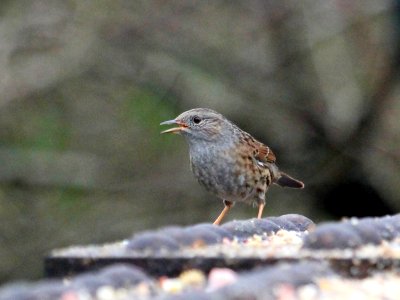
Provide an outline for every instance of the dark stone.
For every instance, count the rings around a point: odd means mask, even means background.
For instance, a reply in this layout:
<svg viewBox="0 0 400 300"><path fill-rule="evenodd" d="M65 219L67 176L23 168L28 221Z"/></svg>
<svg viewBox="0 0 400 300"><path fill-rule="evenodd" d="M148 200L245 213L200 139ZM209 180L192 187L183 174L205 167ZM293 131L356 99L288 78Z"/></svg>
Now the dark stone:
<svg viewBox="0 0 400 300"><path fill-rule="evenodd" d="M144 232L146 233L137 234L133 236L133 237L129 242L127 246L129 249L137 251L151 250L157 252L158 252L162 249L169 250L178 250L179 246L177 242L172 238L156 232Z"/></svg>
<svg viewBox="0 0 400 300"><path fill-rule="evenodd" d="M300 232L306 231L310 231L314 230L316 225L315 224L312 220L302 215L296 214L284 214L286 215L282 215L278 218L280 219L291 222L292 223L296 226L297 231L302 231Z"/></svg>
<svg viewBox="0 0 400 300"><path fill-rule="evenodd" d="M357 248L363 244L361 237L351 224L341 223L325 223L318 226L315 231L311 232L304 240L304 247L314 249L336 249Z"/></svg>

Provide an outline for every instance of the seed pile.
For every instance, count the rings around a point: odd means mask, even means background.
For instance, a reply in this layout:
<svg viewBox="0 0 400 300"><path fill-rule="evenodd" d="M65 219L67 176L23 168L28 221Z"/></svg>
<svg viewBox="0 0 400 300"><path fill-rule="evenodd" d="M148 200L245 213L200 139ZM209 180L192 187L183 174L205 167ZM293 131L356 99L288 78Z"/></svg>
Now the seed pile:
<svg viewBox="0 0 400 300"><path fill-rule="evenodd" d="M68 248L54 251L48 258L48 274L52 275L50 266L58 266L61 271L53 273L64 278L44 280L36 283L21 283L5 286L0 289L0 299L59 299L63 300L150 299L287 299L334 299L352 297L375 299L395 299L400 292L400 215L388 216L377 218L346 219L340 222L321 223L316 226L311 220L303 216L293 214L270 218L232 221L218 227L208 224L198 224L186 227L174 226L138 233L126 240L106 245ZM74 265L80 268L68 271L69 265ZM83 269L93 271L75 275L69 273L80 273Z"/></svg>

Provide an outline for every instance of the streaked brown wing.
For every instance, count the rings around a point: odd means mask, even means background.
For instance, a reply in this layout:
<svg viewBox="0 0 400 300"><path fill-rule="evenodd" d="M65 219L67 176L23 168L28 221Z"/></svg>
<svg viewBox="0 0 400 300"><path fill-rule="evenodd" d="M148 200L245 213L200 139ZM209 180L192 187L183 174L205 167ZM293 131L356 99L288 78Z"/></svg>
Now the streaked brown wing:
<svg viewBox="0 0 400 300"><path fill-rule="evenodd" d="M276 157L275 155L269 147L259 142L255 145L257 153L256 154L256 158L262 162L266 162L273 163L276 161Z"/></svg>
<svg viewBox="0 0 400 300"><path fill-rule="evenodd" d="M259 142L255 145L254 144L256 151L255 156L259 161L264 162L274 163L276 161L276 157L275 155L269 147Z"/></svg>
<svg viewBox="0 0 400 300"><path fill-rule="evenodd" d="M241 143L251 148L255 159L256 159L261 162L264 162L273 163L276 161L276 157L270 148L262 143L258 141L249 134L245 132L242 132Z"/></svg>

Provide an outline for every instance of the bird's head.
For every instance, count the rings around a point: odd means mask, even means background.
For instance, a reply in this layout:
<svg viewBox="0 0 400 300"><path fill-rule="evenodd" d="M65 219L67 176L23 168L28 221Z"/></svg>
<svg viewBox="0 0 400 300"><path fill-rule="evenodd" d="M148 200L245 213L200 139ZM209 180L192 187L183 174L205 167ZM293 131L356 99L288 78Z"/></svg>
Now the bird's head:
<svg viewBox="0 0 400 300"><path fill-rule="evenodd" d="M232 125L227 119L220 114L210 109L202 108L195 108L182 113L174 119L160 123L160 125L169 125L173 124L178 126L163 131L160 133L170 133L181 134L188 138L191 141L198 140L213 141L223 137L226 131L231 129Z"/></svg>

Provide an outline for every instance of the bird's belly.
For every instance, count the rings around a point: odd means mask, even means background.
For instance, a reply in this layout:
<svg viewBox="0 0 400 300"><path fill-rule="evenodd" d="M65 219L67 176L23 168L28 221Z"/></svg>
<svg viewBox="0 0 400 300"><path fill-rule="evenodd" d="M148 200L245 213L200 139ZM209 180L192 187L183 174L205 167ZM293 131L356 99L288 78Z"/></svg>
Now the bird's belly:
<svg viewBox="0 0 400 300"><path fill-rule="evenodd" d="M191 167L195 177L196 177L200 184L204 186L207 190L215 194L219 197L231 201L249 201L253 202L253 198L261 191L256 186L258 182L262 183L261 174L254 174L247 172L243 172L244 170L238 166L237 162L226 158L220 159L215 159L211 160L207 157L197 158L191 158Z"/></svg>

